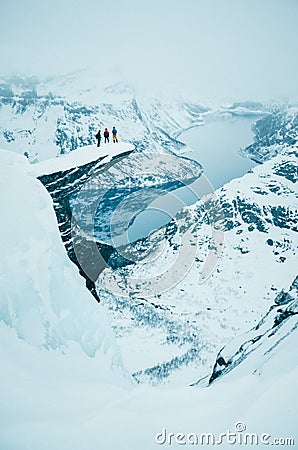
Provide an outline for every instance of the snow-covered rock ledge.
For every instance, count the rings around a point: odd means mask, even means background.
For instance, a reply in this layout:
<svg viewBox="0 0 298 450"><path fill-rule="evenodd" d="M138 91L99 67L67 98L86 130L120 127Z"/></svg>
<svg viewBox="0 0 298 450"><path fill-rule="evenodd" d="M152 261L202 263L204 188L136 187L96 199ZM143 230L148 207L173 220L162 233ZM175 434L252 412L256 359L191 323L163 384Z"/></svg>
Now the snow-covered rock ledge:
<svg viewBox="0 0 298 450"><path fill-rule="evenodd" d="M98 244L102 256L98 262L98 251L92 253L89 247L90 242L82 236L77 237L84 246L87 250L92 261L92 267L95 271L91 279L81 268L73 247L73 237L71 234L71 223L72 213L69 201L70 197L82 188L82 186L92 178L98 177L101 172L106 173L110 167L129 155L135 149L134 145L122 142L115 144L102 144L101 148L94 145L82 147L60 157L54 158L35 164L31 165L31 171L35 177L37 177L46 188L52 198L54 209L56 213L60 233L70 259L78 266L80 273L86 280L86 285L98 302L100 300L96 292L94 282L105 267L105 263L113 249L105 244ZM91 246L94 251L92 243Z"/></svg>
<svg viewBox="0 0 298 450"><path fill-rule="evenodd" d="M134 145L127 143L121 143L115 144L112 143L108 144L103 144L99 147L92 145L81 147L66 154L37 163L32 165L33 173L38 177L58 172L67 171L73 168L82 166L100 160L102 164L107 164L114 158L121 155L123 156L130 153L134 150Z"/></svg>
<svg viewBox="0 0 298 450"><path fill-rule="evenodd" d="M2 215L0 226L1 245L0 262L0 331L1 341L6 343L8 351L20 338L24 343L22 351L26 352L25 344L30 344L36 350L49 351L66 356L68 361L67 370L71 372L80 354L83 359L93 360L89 369L96 371L99 378L117 382L126 377L122 364L121 357L103 310L95 301L84 285L84 281L80 276L77 268L69 259L60 237L51 197L43 186L31 172L31 167L25 157L6 150L0 150L0 176L1 184L0 195Z"/></svg>

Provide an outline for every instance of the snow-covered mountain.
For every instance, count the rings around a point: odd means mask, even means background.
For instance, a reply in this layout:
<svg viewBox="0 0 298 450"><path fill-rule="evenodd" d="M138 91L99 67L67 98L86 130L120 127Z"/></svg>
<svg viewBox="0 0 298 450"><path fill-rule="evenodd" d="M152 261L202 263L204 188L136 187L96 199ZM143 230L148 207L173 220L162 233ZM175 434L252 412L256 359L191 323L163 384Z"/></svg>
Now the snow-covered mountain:
<svg viewBox="0 0 298 450"><path fill-rule="evenodd" d="M200 114L207 111L206 107L189 103L173 102L162 102L156 99L137 98L132 88L115 79L100 79L93 74L76 73L67 76L49 80L25 79L19 77L3 80L0 85L0 146L19 152L27 151L34 159L43 160L72 150L85 145L90 145L96 142L95 135L99 127L117 128L120 140L130 141L139 149L146 149L151 152L156 151L180 150L185 146L175 138L174 134L190 124L200 120Z"/></svg>
<svg viewBox="0 0 298 450"><path fill-rule="evenodd" d="M297 319L298 309L297 297L298 291L298 278L296 277L288 290L281 290L276 297L273 304L265 315L257 325L243 335L238 336L218 353L214 367L210 378L201 380L193 385L205 384L206 382L210 384L217 380L236 368L240 365L247 365L246 370L256 374L260 374L263 366L267 364L268 360L273 357L271 355L280 351L279 346L297 329L298 325Z"/></svg>
<svg viewBox="0 0 298 450"><path fill-rule="evenodd" d="M139 263L120 269L107 269L98 280L98 288L124 355L137 380L157 383L163 380L194 382L197 375L202 376L213 366L215 352L233 337L244 332L259 322L273 304L276 293L288 286L296 275L297 243L297 199L296 180L293 175L297 169L297 147L291 147L239 179L234 180L217 191L218 200L198 203L181 211L165 230L154 233L141 244L147 249L146 257ZM179 283L173 283L173 288L155 295L150 288L150 276L155 284L157 275L166 271L175 279L175 266L172 261L180 257L183 248L178 238L186 232L196 251L191 257L191 267ZM218 224L224 232L224 248L212 276L204 283L198 285L198 280L212 242L212 219L218 215ZM165 249L167 260L171 262L166 267L163 255L157 255L153 265L145 261L155 249L162 244Z"/></svg>
<svg viewBox="0 0 298 450"><path fill-rule="evenodd" d="M276 291L286 288L296 274L293 261L296 255L295 186L295 158L297 134L297 109L293 107L284 108L278 105L267 106L253 102L244 102L214 109L185 102L139 98L131 87L119 81L110 74L107 79L84 73L74 73L67 76L45 80L17 78L3 80L1 87L1 142L5 147L19 152L25 150L42 160L94 142L94 135L98 126L117 126L121 137L134 143L137 152L153 154L181 152L183 144L176 139L183 130L203 123L207 118L231 115L264 115L254 126L256 141L242 152L258 162L275 157L241 179L233 181L219 190L215 198L184 209L167 227L136 243L130 249L135 256L141 254L140 261L127 266L126 248L115 250L106 243L99 244L110 267L103 272L98 282L96 297L101 300L106 309L130 370L137 380L158 383L163 380L192 383L212 367L219 345L244 332L258 322L272 304ZM111 194L101 202L97 215L100 237L108 236L110 221L115 208L127 194L127 180L130 184L129 194L135 190L138 194L138 203L148 204L145 199L149 192L142 188L149 185L170 190L179 187L178 180L188 184L201 176L201 167L181 159L171 167L159 157L153 165L154 156L150 157L150 166L154 165L155 177L132 178L144 163L132 155L91 180L86 189L91 209L86 209L86 195L75 199L80 222L87 217L87 225L92 222L92 195L97 199L99 187ZM53 197L61 233L72 260L76 259L68 246L72 196L86 182L86 173L71 172L72 182L66 173L38 174ZM181 256L181 237L187 236L197 254L191 253L189 271L172 289L148 297L150 290L148 280L142 285L142 278L168 270L171 277L171 262ZM206 282L198 286L197 281L212 241L212 221L224 231L225 244L217 268ZM143 264L163 245L165 254L152 265ZM118 230L126 225L118 214Z"/></svg>
<svg viewBox="0 0 298 450"><path fill-rule="evenodd" d="M152 152L170 152L180 153L186 150L185 145L177 139L182 130L201 124L210 114L215 116L236 115L257 115L270 112L278 107L254 102L244 102L214 109L185 99L153 98L140 95L128 83L124 83L119 77L112 73L101 75L87 71L82 71L54 78L46 79L19 77L5 78L0 81L0 146L20 153L27 151L33 160L42 160L68 152L79 147L95 143L95 137L98 127L111 127L115 125L118 130L120 140L128 141L134 144L137 149Z"/></svg>
<svg viewBox="0 0 298 450"><path fill-rule="evenodd" d="M179 448L176 434L180 433L180 442L206 442L207 438L218 442L221 433L235 432L237 440L244 439L245 433L254 433L254 442L276 443L276 439L293 447L297 438L294 401L297 370L296 360L297 334L293 333L295 326L296 279L287 289L277 295L273 290L275 305L255 329L229 344L218 356L214 370L218 371L221 356L228 364L209 389L190 387L167 389L133 386L123 365L119 351L107 322L112 319L103 312L103 301L99 306L85 288L76 268L69 261L61 241L50 196L36 178L36 173L24 157L0 150L1 172L1 203L6 220L1 220L1 263L0 352L2 365L0 389L1 449L27 450L34 448L45 450L61 449L65 450L85 448L89 450L122 448L126 450L141 448L148 450L160 447L160 441L171 442L171 448ZM140 332L145 320L154 319L152 304L143 299L145 306L139 308L139 333L133 337L146 345ZM177 337L185 330L172 320L171 326ZM158 324L151 336L151 343L159 330ZM130 333L122 320L122 333ZM230 448L225 437L221 448ZM122 301L122 316L128 316ZM49 161L48 166L57 165L59 161ZM282 415L275 413L277 404ZM237 297L234 311L240 305ZM69 160L77 160L74 152ZM123 351L125 363L130 362ZM69 162L60 161L64 168ZM265 244L270 248L274 247L271 242ZM156 305L155 312L162 308ZM266 263L271 262L267 254ZM246 228L243 223L238 229ZM280 271L273 274L278 278Z"/></svg>
<svg viewBox="0 0 298 450"><path fill-rule="evenodd" d="M254 124L253 129L255 135L255 139L254 143L245 149L245 154L250 157L262 162L275 156L284 148L288 148L297 144L298 136L298 111L297 104L282 108L274 108L271 114L268 115Z"/></svg>
<svg viewBox="0 0 298 450"><path fill-rule="evenodd" d="M161 430L221 433L243 420L250 432L267 433L277 437L294 437L295 407L291 402L297 376L295 353L297 346L297 188L297 111L294 107L268 106L247 102L213 110L187 102L140 99L131 89L115 80L84 81L78 89L78 74L45 80L17 78L2 81L0 88L0 143L6 150L0 152L2 222L1 227L1 293L0 310L1 360L5 369L1 371L0 448L22 450L36 448L44 450L86 448L125 449L161 447L153 440ZM112 215L107 205L117 206L129 191L138 194L134 203L144 203L148 187L176 189L180 183L204 182L201 165L182 158L174 158L175 164L169 164L171 152L181 152L183 145L177 139L182 130L202 123L208 117L226 115L260 115L265 116L255 124L256 141L243 152L255 160L264 162L240 179L236 179L191 206L183 208L167 226L128 246L113 247L98 241L94 244L105 249L107 266L96 282L99 305L86 289L77 269L68 259L61 237L70 256L74 229L79 233L79 244L91 240L81 218L92 210L84 210L84 197L72 197L84 191L92 204L92 188L102 188L110 193L98 215L104 233ZM117 126L121 137L135 145L136 152L128 142L96 149L92 144L97 126ZM41 162L30 166L24 157L16 154L25 152ZM72 200L78 210L75 225L71 222ZM283 412L283 420L272 412L277 403ZM120 230L124 222L119 214L115 225ZM153 164L153 176L142 169ZM208 255L217 256L207 268ZM202 271L207 279L202 283ZM208 389L201 388L212 381ZM260 428L260 413L264 419ZM128 263L126 256L134 259Z"/></svg>

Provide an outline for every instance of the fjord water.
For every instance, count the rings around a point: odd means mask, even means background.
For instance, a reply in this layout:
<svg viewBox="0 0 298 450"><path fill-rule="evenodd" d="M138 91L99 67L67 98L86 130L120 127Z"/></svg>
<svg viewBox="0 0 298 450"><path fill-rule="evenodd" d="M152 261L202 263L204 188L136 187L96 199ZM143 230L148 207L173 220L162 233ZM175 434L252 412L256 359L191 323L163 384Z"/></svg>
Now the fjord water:
<svg viewBox="0 0 298 450"><path fill-rule="evenodd" d="M183 155L198 161L203 167L205 175L215 189L219 188L233 179L240 177L256 165L256 163L240 154L240 149L244 148L253 142L253 134L251 126L259 117L229 117L211 121L201 126L189 129L180 135L178 138L194 150L186 153Z"/></svg>
<svg viewBox="0 0 298 450"><path fill-rule="evenodd" d="M232 117L228 117L210 121L202 125L186 130L179 136L179 140L187 144L192 149L182 155L200 163L208 180L215 190L219 188L233 179L240 177L246 173L257 164L239 153L244 148L253 142L253 133L251 129L252 125L260 117L256 116L244 116ZM139 213L128 230L128 238L131 243L136 240L149 235L152 231L161 227L167 224L175 214L175 208L177 213L183 206L192 204L199 200L198 196L192 189L192 184L188 187L182 187L169 194L161 196L160 199L156 200L147 208Z"/></svg>

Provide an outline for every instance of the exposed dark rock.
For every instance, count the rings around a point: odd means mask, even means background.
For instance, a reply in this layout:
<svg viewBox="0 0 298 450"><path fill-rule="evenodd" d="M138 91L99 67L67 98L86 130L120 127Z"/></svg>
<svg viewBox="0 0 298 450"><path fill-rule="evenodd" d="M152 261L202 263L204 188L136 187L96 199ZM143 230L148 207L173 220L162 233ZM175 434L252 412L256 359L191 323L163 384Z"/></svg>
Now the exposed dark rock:
<svg viewBox="0 0 298 450"><path fill-rule="evenodd" d="M40 181L43 183L52 197L61 236L69 257L78 267L80 273L86 280L86 285L98 302L100 300L95 287L95 282L102 271L106 267L106 263L113 251L112 247L106 244L96 242L81 232L79 226L73 222L72 211L70 205L70 197L74 194L92 177L103 171L107 171L111 166L132 152L128 152L112 158L109 163L105 164L100 163L103 157L84 165L70 169L66 171L53 173L48 175L43 175L39 176Z"/></svg>
<svg viewBox="0 0 298 450"><path fill-rule="evenodd" d="M252 128L255 134L255 142L244 150L249 156L260 162L267 160L277 155L281 148L286 146L290 147L294 145L298 142L298 113L296 108L286 108L276 107L272 113L258 120ZM293 179L297 179L297 172L293 172Z"/></svg>
<svg viewBox="0 0 298 450"><path fill-rule="evenodd" d="M290 331L286 330L283 334L282 328L287 322L291 318L298 315L298 275L292 283L287 293L283 290L279 292L275 299L275 304L271 306L268 312L257 325L243 336L243 340L241 345L238 344L240 338L238 338L233 348L233 343L221 349L216 359L212 373L209 379L209 385L217 379L230 371L236 367L248 357L253 352L262 345L267 344L268 340L271 339L271 349L275 347L285 337L290 333L297 329L298 321L294 319ZM274 337L279 333L278 338ZM268 349L265 353L269 353ZM198 384L200 381L194 385Z"/></svg>

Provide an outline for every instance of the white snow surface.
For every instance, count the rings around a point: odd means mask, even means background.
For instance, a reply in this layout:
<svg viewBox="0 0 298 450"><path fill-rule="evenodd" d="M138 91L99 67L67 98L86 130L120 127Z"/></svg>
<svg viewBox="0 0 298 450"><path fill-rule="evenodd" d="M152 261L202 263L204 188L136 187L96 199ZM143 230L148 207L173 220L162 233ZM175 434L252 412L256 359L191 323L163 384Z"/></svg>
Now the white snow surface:
<svg viewBox="0 0 298 450"><path fill-rule="evenodd" d="M60 238L55 216L50 197L40 182L36 179L26 158L7 151L0 150L1 204L2 208L0 274L2 296L0 300L0 358L1 362L0 387L0 450L151 450L157 448L181 448L175 437L177 433L189 434L214 433L216 437L228 430L235 431L236 422L244 422L249 433L270 433L269 443L275 438L298 438L296 425L297 409L294 399L297 394L297 333L290 336L274 349L266 361L256 353L242 365L209 388L167 387L133 386L126 377L118 350L101 307L86 289L77 269L69 260ZM154 437L164 429L175 435L170 446L157 444ZM232 447L224 441L220 448L227 449Z"/></svg>
<svg viewBox="0 0 298 450"><path fill-rule="evenodd" d="M133 150L134 146L131 144L122 142L117 144L110 143L108 144L102 144L100 148L94 145L85 146L72 151L69 153L37 163L32 165L32 169L36 176L44 175L54 173L60 171L64 171L87 164L100 158L102 158L101 163L105 164L111 160L114 157Z"/></svg>
<svg viewBox="0 0 298 450"><path fill-rule="evenodd" d="M10 335L14 342L16 337L34 347L37 359L58 353L66 358L73 355L72 347L76 348L76 355L92 361L88 363L99 379L107 379L119 382L126 377L120 354L103 311L86 288L76 266L71 263L61 240L51 198L43 186L32 174L32 169L26 158L5 150L0 150L1 205L2 211L1 231L0 282L1 295L0 302L0 331L6 342ZM2 349L6 353L10 345L8 341ZM17 355L17 350L9 355L14 359ZM20 352L22 347L18 340Z"/></svg>
<svg viewBox="0 0 298 450"><path fill-rule="evenodd" d="M147 450L158 448L181 448L174 438L171 445L160 445L155 442L156 435L166 429L168 433L199 434L211 432L218 438L219 433L236 432L235 424L240 422L246 425L246 432L260 435L267 432L270 446L275 438L293 438L297 443L297 405L294 401L297 395L297 333L292 335L275 350L265 365L258 354L224 378L209 388L192 388L166 389L144 386L128 389L100 381L90 367L90 359L74 352L72 371L61 354L41 352L16 339L11 329L0 327L1 345L0 355L4 370L1 370L0 413L1 424L0 443L1 450ZM226 449L247 447L228 444L225 439L218 448ZM263 445L249 445L248 448L269 448ZM188 444L182 448L196 448L201 446ZM283 448L296 448L292 445Z"/></svg>
<svg viewBox="0 0 298 450"><path fill-rule="evenodd" d="M197 238L194 231L192 239L197 243L197 254L188 273L170 289L154 297L148 294L148 300L163 308L158 310L158 319L146 321L140 326L136 317L126 305L133 301L129 297L121 309L117 308L119 293L125 294L129 292L131 280L139 279L140 293L134 291L136 305L147 297L141 284L167 270L170 276L176 281L173 260L179 257L179 251L165 241L164 250L149 264L140 263L121 269L108 269L103 272L98 281L99 290L111 286L119 286L117 295L107 293L103 303L110 318L111 323L116 332L121 351L128 368L133 372L141 371L171 361L174 355L179 356L190 349L189 341L179 343L176 349L169 337L175 336L175 328L173 323L178 327L180 335L184 334L188 336L193 332L196 336L193 344L199 351L199 357L188 365L182 364L164 380L175 385L185 385L186 380L190 385L212 368L218 351L233 338L245 332L257 324L273 303L277 293L291 284L297 273L297 232L268 223L266 232L259 232L256 227L250 232L248 223L244 222L238 213L239 226L224 232L224 247L216 268L208 280L200 285L197 282L208 247L210 232L210 225L201 226ZM246 205L255 205L267 211L274 206L293 211L293 218L297 209L297 189L294 183L284 177L274 174L274 166L295 163L295 154L284 153L253 169L252 172L223 186L217 193L223 204L239 199ZM196 217L194 212L198 204L183 209L193 215L189 223L195 223ZM155 248L160 242L157 238L162 232L156 232ZM267 244L268 237L275 243L272 247ZM270 192L272 186L278 186L277 192ZM168 268L172 263L173 271ZM138 306L134 307L138 314ZM260 195L260 191L266 194Z"/></svg>

